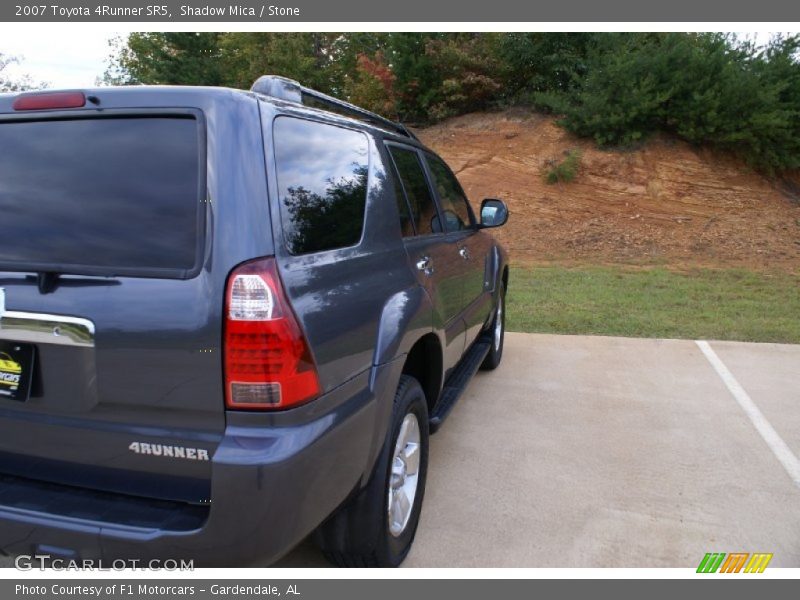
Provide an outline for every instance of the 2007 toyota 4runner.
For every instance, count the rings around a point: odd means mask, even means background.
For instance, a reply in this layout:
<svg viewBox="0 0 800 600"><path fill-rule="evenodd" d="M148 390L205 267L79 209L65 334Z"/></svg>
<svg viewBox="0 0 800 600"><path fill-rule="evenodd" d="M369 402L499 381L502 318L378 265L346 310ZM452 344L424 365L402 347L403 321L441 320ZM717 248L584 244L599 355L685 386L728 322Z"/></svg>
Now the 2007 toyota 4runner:
<svg viewBox="0 0 800 600"><path fill-rule="evenodd" d="M138 87L0 95L0 550L8 554L44 554L52 557L116 559L183 558L217 566L276 560L312 532L328 559L345 566L396 566L405 558L415 535L425 488L429 432L436 431L477 368L495 369L503 354L507 254L484 229L505 224L508 213L503 201L485 199L478 220L450 168L403 126L280 77L265 76L248 91L194 87Z"/></svg>

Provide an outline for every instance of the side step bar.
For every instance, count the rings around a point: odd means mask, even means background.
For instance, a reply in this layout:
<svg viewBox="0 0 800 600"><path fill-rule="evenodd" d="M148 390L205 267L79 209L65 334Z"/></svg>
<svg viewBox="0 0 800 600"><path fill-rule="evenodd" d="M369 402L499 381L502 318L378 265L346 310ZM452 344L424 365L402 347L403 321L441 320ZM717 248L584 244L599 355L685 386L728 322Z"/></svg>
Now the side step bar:
<svg viewBox="0 0 800 600"><path fill-rule="evenodd" d="M441 426L446 418L477 371L491 348L491 342L479 338L467 352L446 381L439 399L429 420L429 430L431 434L435 433Z"/></svg>

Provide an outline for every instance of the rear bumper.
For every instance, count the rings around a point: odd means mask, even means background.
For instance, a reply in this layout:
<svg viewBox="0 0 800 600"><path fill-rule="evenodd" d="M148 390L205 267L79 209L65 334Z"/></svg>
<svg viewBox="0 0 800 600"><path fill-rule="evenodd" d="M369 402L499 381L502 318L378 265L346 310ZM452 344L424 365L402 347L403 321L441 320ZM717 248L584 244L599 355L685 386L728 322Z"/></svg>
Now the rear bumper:
<svg viewBox="0 0 800 600"><path fill-rule="evenodd" d="M224 437L212 459L211 501L206 522L196 530L176 531L65 517L3 506L0 493L0 550L11 555L49 554L65 558L102 560L104 567L121 560L138 561L139 566L155 559L193 560L195 566L243 566L272 563L294 547L339 506L369 473L383 436L387 402L390 406L392 394L381 393L399 374L402 364L395 361L359 376L292 415L230 414Z"/></svg>

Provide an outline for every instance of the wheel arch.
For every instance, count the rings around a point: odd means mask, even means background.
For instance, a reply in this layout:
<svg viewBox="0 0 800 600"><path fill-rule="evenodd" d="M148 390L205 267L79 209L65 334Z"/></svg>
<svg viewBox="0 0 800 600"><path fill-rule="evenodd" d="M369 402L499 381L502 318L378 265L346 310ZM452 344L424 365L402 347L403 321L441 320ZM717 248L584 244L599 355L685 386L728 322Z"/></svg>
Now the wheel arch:
<svg viewBox="0 0 800 600"><path fill-rule="evenodd" d="M430 332L418 339L407 354L401 373L414 377L419 383L425 395L429 411L431 413L439 397L443 382L444 371L443 364L443 350L438 336Z"/></svg>

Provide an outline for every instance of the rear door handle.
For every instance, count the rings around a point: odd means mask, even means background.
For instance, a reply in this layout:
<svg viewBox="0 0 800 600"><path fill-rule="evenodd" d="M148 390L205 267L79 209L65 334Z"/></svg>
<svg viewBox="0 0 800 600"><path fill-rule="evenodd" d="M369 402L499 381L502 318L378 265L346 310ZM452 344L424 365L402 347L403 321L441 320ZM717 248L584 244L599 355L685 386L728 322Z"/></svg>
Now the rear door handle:
<svg viewBox="0 0 800 600"><path fill-rule="evenodd" d="M461 247L459 250L459 254L463 259L467 260L471 257L470 256L469 250L465 247Z"/></svg>

